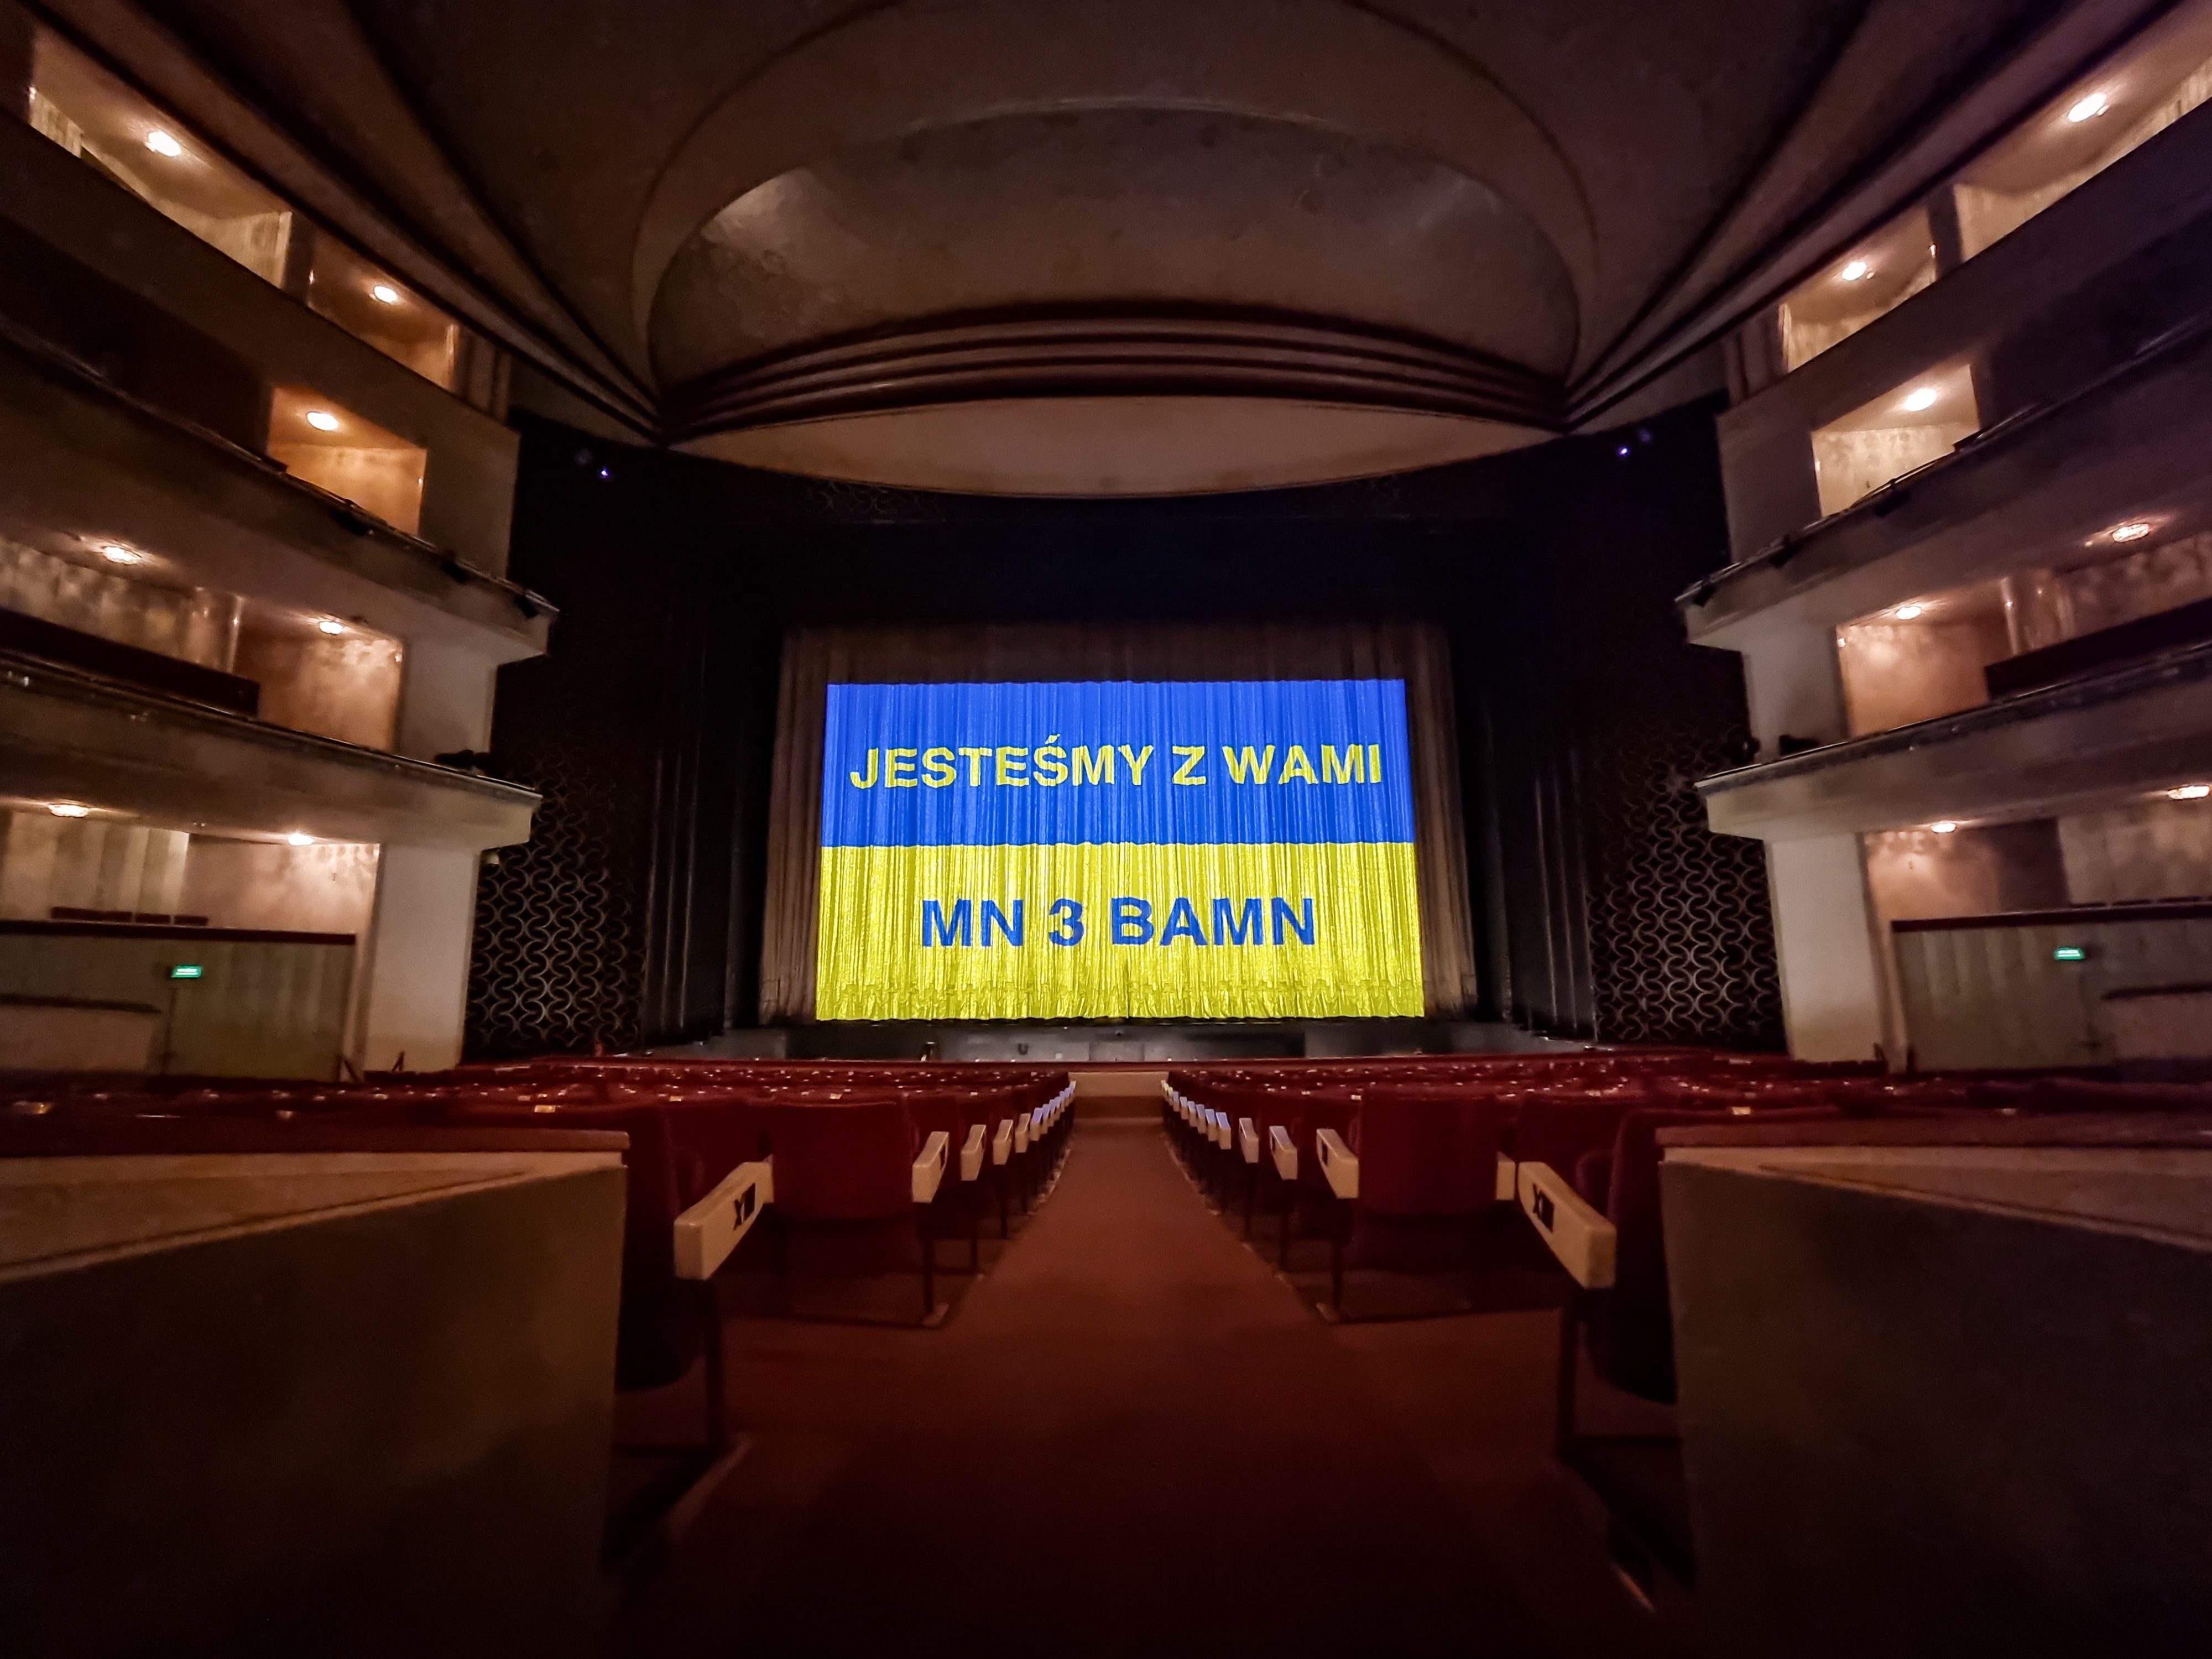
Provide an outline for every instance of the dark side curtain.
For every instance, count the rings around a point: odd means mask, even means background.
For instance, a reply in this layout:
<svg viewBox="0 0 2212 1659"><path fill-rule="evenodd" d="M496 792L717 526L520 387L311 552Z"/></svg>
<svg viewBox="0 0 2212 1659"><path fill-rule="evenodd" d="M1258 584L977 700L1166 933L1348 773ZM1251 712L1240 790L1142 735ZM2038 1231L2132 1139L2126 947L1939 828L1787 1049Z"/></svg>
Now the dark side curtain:
<svg viewBox="0 0 2212 1659"><path fill-rule="evenodd" d="M1463 1018L1478 1002L1449 650L1440 630L1421 623L1382 623L1212 626L1108 623L955 628L795 629L785 639L774 770L759 1015L764 1024L814 1019L820 860L821 772L827 688L830 684L1394 678L1405 681L1413 766L1417 865L1426 1009L1431 1018Z"/></svg>

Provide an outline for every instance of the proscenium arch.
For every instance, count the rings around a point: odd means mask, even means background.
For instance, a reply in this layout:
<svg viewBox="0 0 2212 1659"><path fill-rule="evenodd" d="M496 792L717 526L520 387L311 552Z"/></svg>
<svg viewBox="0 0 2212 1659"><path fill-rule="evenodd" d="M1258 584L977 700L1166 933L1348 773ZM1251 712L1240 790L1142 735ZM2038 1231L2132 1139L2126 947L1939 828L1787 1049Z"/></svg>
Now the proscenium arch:
<svg viewBox="0 0 2212 1659"><path fill-rule="evenodd" d="M1035 0L908 0L865 12L805 40L724 95L672 156L648 196L640 220L633 269L632 313L640 362L649 361L650 319L660 283L679 250L714 214L761 184L826 155L890 141L915 131L1005 115L1115 107L1189 110L1300 124L1428 157L1488 185L1531 218L1557 249L1584 309L1595 290L1599 259L1586 197L1569 162L1536 123L1479 67L1418 32L1340 0L1067 0L1043 23Z"/></svg>

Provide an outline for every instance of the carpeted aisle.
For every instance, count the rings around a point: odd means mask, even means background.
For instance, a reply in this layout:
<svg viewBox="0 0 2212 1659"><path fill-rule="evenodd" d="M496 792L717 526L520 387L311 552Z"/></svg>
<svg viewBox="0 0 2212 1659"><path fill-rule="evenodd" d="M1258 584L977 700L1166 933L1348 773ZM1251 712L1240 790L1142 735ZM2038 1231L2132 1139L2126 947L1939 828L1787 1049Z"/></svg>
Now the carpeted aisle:
<svg viewBox="0 0 2212 1659"><path fill-rule="evenodd" d="M617 1652L874 1653L891 1644L970 1654L1249 1653L1279 1659L1310 1653L1545 1653L1537 1623L1370 1378L1375 1359L1320 1323L1200 1202L1152 1124L1085 1124L1057 1192L944 1330L921 1333L754 1321L732 1334L733 1409L757 1443L659 1576L617 1619ZM1482 1378L1468 1378L1469 1410L1479 1410Z"/></svg>

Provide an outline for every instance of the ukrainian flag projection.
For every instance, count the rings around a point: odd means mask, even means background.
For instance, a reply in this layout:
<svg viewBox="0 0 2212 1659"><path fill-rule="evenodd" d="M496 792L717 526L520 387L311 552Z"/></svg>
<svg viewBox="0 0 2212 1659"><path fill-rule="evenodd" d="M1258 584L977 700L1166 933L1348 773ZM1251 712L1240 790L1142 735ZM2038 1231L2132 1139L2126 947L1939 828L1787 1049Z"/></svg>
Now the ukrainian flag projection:
<svg viewBox="0 0 2212 1659"><path fill-rule="evenodd" d="M834 684L827 689L816 1014L822 1019L1420 1016L1424 1007L1405 684L1399 679L1197 683Z"/></svg>

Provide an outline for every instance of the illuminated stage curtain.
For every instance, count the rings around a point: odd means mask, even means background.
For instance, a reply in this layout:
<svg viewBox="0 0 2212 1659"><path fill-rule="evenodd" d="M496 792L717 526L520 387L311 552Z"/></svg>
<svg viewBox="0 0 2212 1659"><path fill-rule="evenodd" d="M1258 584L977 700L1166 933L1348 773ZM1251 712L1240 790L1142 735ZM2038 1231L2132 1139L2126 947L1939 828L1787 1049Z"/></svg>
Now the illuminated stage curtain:
<svg viewBox="0 0 2212 1659"><path fill-rule="evenodd" d="M823 899L823 754L829 686L1316 681L1402 681L1414 830L1410 847L1360 830L1348 837L1362 846L1104 845L1024 848L1031 858L1054 860L1054 879L1106 891L1143 891L1146 876L1190 891L1319 889L1325 911L1375 915L1377 924L1357 950L1326 962L1334 1014L1463 1016L1476 999L1448 651L1438 631L1415 624L1179 626L1103 624L948 629L800 630L786 640L774 782L760 1014L764 1022L804 1021L854 1011L817 1007L816 975ZM963 859L981 847L835 847L829 860L901 860L887 884L832 882L831 905L896 903L919 913L925 887L960 891ZM1218 958L1211 969L1189 951L1146 960L1146 984L1129 983L1113 1018L1204 1018L1232 1015ZM1030 968L1001 951L999 972L1029 975L1033 1018L1071 994L1052 979L1081 973L1082 947L1032 954ZM1322 1012L1299 1006L1297 988L1269 983L1268 951L1239 953L1244 1018L1256 997L1279 1018ZM951 951L916 959L900 1018L947 1018L934 1001ZM1406 891L1407 878L1418 896L1419 971L1414 983L1409 939L1393 940L1382 898ZM993 791L951 791L939 801L942 810L988 814ZM1093 914L1084 945L1103 950L1113 916ZM1263 921L1296 942L1301 915L1263 914ZM1242 913L1196 918L1202 928L1246 924ZM1164 913L1127 927L1189 925ZM954 831L954 837L988 841L987 823ZM1054 919L1039 913L1027 925L1042 936ZM1309 870L1324 850L1340 856Z"/></svg>

